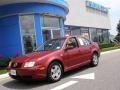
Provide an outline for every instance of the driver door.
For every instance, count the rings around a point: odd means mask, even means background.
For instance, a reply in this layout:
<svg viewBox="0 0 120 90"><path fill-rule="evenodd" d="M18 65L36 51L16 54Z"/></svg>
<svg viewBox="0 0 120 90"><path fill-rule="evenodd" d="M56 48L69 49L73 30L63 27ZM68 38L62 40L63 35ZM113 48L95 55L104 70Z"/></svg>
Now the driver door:
<svg viewBox="0 0 120 90"><path fill-rule="evenodd" d="M66 45L66 49L64 53L64 59L66 64L68 68L72 67L78 64L79 56L80 55L79 52L79 46L77 41L76 38L72 37L74 38L70 38L67 42ZM69 47L70 47L70 48L69 49Z"/></svg>

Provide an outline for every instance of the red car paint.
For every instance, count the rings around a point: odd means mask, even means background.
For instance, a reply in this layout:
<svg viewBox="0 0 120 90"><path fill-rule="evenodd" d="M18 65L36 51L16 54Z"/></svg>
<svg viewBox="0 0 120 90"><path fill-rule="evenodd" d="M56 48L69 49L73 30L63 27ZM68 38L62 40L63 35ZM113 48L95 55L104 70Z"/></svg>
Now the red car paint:
<svg viewBox="0 0 120 90"><path fill-rule="evenodd" d="M79 41L78 37L72 36L67 36L69 37L65 37L64 40L63 44L62 44L61 48L60 48L56 50L52 50L36 52L33 52L29 54L24 55L26 56L21 56L13 59L10 63L8 67L9 72L11 72L11 70L15 70L16 71L16 75L11 75L11 73L9 73L10 76L15 79L20 78L27 79L25 78L38 79L45 78L47 77L47 73L49 65L54 61L58 61L62 64L64 71L64 72L75 69L76 68L83 65L87 64L91 62L92 55L95 51L100 57L100 50L97 44L93 42L89 42L91 43L85 46L84 45L82 46ZM73 49L66 50L66 45L67 41L71 38L75 38L76 39L78 43L78 47ZM34 66L29 68L25 67L24 66L25 62L29 62L31 61L35 61L35 65ZM58 38L58 40L60 39L62 38Z"/></svg>

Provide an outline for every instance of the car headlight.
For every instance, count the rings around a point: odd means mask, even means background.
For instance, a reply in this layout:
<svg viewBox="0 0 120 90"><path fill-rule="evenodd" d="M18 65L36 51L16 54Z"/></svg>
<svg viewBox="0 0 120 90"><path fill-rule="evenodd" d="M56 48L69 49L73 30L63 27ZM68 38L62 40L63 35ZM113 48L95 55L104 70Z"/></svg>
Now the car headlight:
<svg viewBox="0 0 120 90"><path fill-rule="evenodd" d="M26 62L24 65L24 67L29 68L34 66L35 64L35 62L33 61L29 62Z"/></svg>

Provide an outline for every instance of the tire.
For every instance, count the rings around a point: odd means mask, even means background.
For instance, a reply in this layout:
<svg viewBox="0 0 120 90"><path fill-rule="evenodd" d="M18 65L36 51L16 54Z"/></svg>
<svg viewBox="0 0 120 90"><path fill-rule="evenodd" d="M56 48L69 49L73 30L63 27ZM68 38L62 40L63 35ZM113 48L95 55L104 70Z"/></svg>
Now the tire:
<svg viewBox="0 0 120 90"><path fill-rule="evenodd" d="M48 68L48 70L47 77L48 81L52 82L56 82L60 80L63 74L63 69L61 64L57 62L54 62L50 64Z"/></svg>
<svg viewBox="0 0 120 90"><path fill-rule="evenodd" d="M92 56L92 59L90 65L93 67L97 66L99 62L99 59L98 54L94 53Z"/></svg>

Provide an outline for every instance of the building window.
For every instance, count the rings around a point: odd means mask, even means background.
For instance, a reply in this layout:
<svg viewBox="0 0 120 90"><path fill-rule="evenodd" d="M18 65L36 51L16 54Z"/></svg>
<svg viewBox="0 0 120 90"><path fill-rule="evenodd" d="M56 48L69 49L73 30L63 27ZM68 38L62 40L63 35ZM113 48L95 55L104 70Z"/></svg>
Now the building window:
<svg viewBox="0 0 120 90"><path fill-rule="evenodd" d="M60 28L60 19L58 17L48 16L41 16L42 26L43 27L55 27Z"/></svg>
<svg viewBox="0 0 120 90"><path fill-rule="evenodd" d="M71 35L71 31L69 30L65 30L65 35L68 36L66 35Z"/></svg>
<svg viewBox="0 0 120 90"><path fill-rule="evenodd" d="M109 43L109 39L108 30L98 29L93 28L89 28L90 36L92 41L102 43Z"/></svg>
<svg viewBox="0 0 120 90"><path fill-rule="evenodd" d="M69 27L70 26L65 26L64 30L65 28L65 36L71 35L71 31Z"/></svg>
<svg viewBox="0 0 120 90"><path fill-rule="evenodd" d="M60 31L58 30L52 30L53 36L53 38L57 38L60 37Z"/></svg>
<svg viewBox="0 0 120 90"><path fill-rule="evenodd" d="M103 34L102 29L97 29L97 38L98 42L103 43Z"/></svg>
<svg viewBox="0 0 120 90"><path fill-rule="evenodd" d="M20 17L20 21L21 33L22 37L21 35L22 39L24 48L24 52L27 53L32 52L36 47L36 37L35 39L36 35L35 37L34 23L34 19L33 15L23 15L21 16Z"/></svg>
<svg viewBox="0 0 120 90"><path fill-rule="evenodd" d="M80 27L76 26L65 26L65 34L68 35L73 35L80 36L81 34Z"/></svg>
<svg viewBox="0 0 120 90"><path fill-rule="evenodd" d="M89 39L90 39L89 36L89 29L87 28L83 28L82 26L81 31L81 36L86 38Z"/></svg>
<svg viewBox="0 0 120 90"><path fill-rule="evenodd" d="M81 34L80 28L78 27L75 28L71 30L71 35L75 35L80 36Z"/></svg>
<svg viewBox="0 0 120 90"><path fill-rule="evenodd" d="M97 33L96 28L89 28L90 36L92 41L97 42L98 42L97 37Z"/></svg>
<svg viewBox="0 0 120 90"><path fill-rule="evenodd" d="M103 37L103 43L109 43L109 37L108 30L103 30L103 35L104 39Z"/></svg>
<svg viewBox="0 0 120 90"><path fill-rule="evenodd" d="M60 18L58 17L48 16L44 15L46 16L41 16L42 27L43 41L45 42L47 40L56 38L60 37L60 28L61 30L60 25Z"/></svg>

